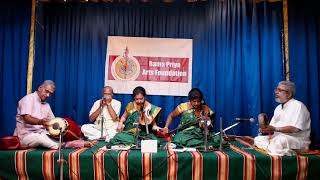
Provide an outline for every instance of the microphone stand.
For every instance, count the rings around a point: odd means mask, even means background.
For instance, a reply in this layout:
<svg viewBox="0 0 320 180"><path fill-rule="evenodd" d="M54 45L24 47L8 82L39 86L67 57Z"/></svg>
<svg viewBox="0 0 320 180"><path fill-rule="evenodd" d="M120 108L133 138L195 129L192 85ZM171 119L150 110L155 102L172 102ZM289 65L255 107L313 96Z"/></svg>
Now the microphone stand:
<svg viewBox="0 0 320 180"><path fill-rule="evenodd" d="M223 131L222 126L222 117L220 117L220 140L219 147L219 151L220 151L224 150L222 148L222 143L223 139L222 134Z"/></svg>
<svg viewBox="0 0 320 180"><path fill-rule="evenodd" d="M139 116L133 124L136 128L135 140L136 144L136 149L139 149L140 148L139 141L139 119L141 119L141 112L140 110L140 115Z"/></svg>
<svg viewBox="0 0 320 180"><path fill-rule="evenodd" d="M208 129L207 120L205 116L203 115L203 111L199 114L201 115L202 123L204 123L204 128L205 132L204 130L205 137L204 152L207 152L208 150Z"/></svg>
<svg viewBox="0 0 320 180"><path fill-rule="evenodd" d="M148 120L145 116L144 119L146 130L147 137L149 137L149 133L148 122L145 120ZM141 115L144 116L144 114Z"/></svg>
<svg viewBox="0 0 320 180"><path fill-rule="evenodd" d="M58 148L59 159L56 161L59 163L60 169L60 180L63 180L63 172L64 156L62 150L62 144L63 140L62 133L62 128L60 127L59 141Z"/></svg>
<svg viewBox="0 0 320 180"><path fill-rule="evenodd" d="M101 115L101 134L99 139L97 140L102 141L106 140L105 139L103 135L104 127L103 128L104 120L103 111L103 107L101 107L101 112L100 117Z"/></svg>
<svg viewBox="0 0 320 180"><path fill-rule="evenodd" d="M146 129L147 137L149 135L149 131L147 122L145 122Z"/></svg>

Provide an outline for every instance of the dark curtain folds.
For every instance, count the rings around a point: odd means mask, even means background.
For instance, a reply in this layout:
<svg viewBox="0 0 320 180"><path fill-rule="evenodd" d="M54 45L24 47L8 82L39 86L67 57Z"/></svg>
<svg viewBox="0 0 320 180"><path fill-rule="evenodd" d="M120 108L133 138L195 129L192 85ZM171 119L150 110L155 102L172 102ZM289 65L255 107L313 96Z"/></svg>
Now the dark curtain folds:
<svg viewBox="0 0 320 180"><path fill-rule="evenodd" d="M320 42L320 18L318 6L315 5L316 1L301 1L293 0L289 2L289 39L290 79L296 83L297 89L296 98L304 103L310 111L311 119L311 130L312 148L320 148L320 119L319 114L320 106L319 108L320 96L319 98L320 90L319 84L320 80Z"/></svg>
<svg viewBox="0 0 320 180"><path fill-rule="evenodd" d="M269 3L265 2L255 4L250 1L225 0L183 5L171 4L162 5L142 4L135 4L128 6L121 4L66 4L38 3L36 51L33 84L33 90L45 79L53 79L57 85L57 90L50 102L56 116L70 117L80 124L88 123L88 113L94 101L101 96L101 89L104 85L104 67L108 35L154 37L185 38L193 38L193 87L198 87L203 90L207 104L217 112L217 120L216 127L219 127L219 118L223 117L223 127L233 124L235 117L256 117L259 112L267 112L270 119L275 106L273 91L279 81L285 79L282 70L281 48L282 28L282 2ZM21 2L12 1L1 4L0 9L0 111L1 115L0 126L0 136L12 134L15 126L15 118L17 102L26 94L27 67L31 8L31 1ZM299 1L289 1L289 26L290 70L291 80L297 84L297 93L296 98L304 102L310 111L312 120L312 135L313 147L319 148L320 141L319 108L319 48L320 32L319 28L320 20L314 1L303 2ZM164 109L159 124L163 126L167 115L180 103L188 100L184 97L149 96L148 100ZM235 128L233 133L255 135L257 129L256 124L245 124ZM114 97L122 102L122 113L125 106L131 99L130 95L118 94ZM176 119L170 128L176 127L180 120Z"/></svg>
<svg viewBox="0 0 320 180"><path fill-rule="evenodd" d="M205 24L204 17L205 7L189 5L179 6L152 6L140 5L132 6L97 4L46 4L41 7L42 20L44 29L38 28L37 37L37 51L35 64L34 85L34 89L38 85L45 79L53 79L57 85L55 96L50 101L56 116L67 116L72 118L80 124L88 123L88 113L94 101L101 97L101 90L104 85L104 72L107 42L108 35L125 36L156 37L179 38L193 38L196 50L202 42L200 38L203 33ZM169 112L174 109L177 104L188 100L184 97L148 96L149 101L163 108L160 125L164 127L164 121ZM131 95L117 95L114 97L122 102L122 112L128 102L132 100ZM177 125L173 122L173 126Z"/></svg>
<svg viewBox="0 0 320 180"><path fill-rule="evenodd" d="M34 84L34 89L45 79L53 79L57 85L56 92L51 102L55 115L62 117L70 117L80 124L88 123L88 113L94 101L101 97L101 90L104 85L104 72L107 41L108 35L171 38L193 38L193 69L192 86L203 90L207 104L217 112L217 120L222 116L224 128L231 125L236 117L255 117L261 112L267 112L271 116L275 105L273 95L273 89L278 81L283 78L282 74L281 47L282 8L281 3L267 3L253 4L247 1L228 1L212 1L195 5L191 4L182 5L137 5L127 6L116 4L42 4L39 8L38 17L44 28L37 28L37 50L35 63ZM187 101L187 97L149 96L147 100L163 108L159 124L163 126L168 115L179 103ZM256 124L244 124L242 128L236 127L234 133L241 134L255 135L257 128ZM122 112L128 102L132 100L131 96L118 94L114 97L122 102ZM172 129L180 122L177 118L171 126Z"/></svg>
<svg viewBox="0 0 320 180"><path fill-rule="evenodd" d="M211 72L206 81L197 85L203 87L213 102L217 113L217 118L222 117L224 127L228 126L234 123L234 117L251 117L256 118L260 112L266 112L270 119L276 104L274 100L273 89L282 78L283 80L281 53L282 6L281 2L273 3L261 3L257 4L244 1L212 1L209 6L206 17L208 18L208 45L205 49L208 53L208 58L209 65L204 72ZM236 134L249 135L256 135L258 127L256 123L242 123L240 127L234 129ZM196 72L195 84L198 84L196 80L203 79Z"/></svg>
<svg viewBox="0 0 320 180"><path fill-rule="evenodd" d="M12 135L16 124L15 119L17 104L20 98L26 94L27 71L28 63L28 54L30 30L31 8L31 0L23 2L19 1L1 2L0 11L0 87L0 112L1 116L0 123L0 136Z"/></svg>

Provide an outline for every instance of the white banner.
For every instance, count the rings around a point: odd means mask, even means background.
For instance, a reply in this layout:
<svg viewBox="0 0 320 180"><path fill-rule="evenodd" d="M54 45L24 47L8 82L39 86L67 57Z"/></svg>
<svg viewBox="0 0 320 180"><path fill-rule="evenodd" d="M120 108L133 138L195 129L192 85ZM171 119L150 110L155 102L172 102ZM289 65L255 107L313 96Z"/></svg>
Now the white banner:
<svg viewBox="0 0 320 180"><path fill-rule="evenodd" d="M138 86L144 87L149 95L161 95L186 96L191 88L192 72L192 39L153 38L110 36L108 38L105 73L105 85L108 85L112 87L116 93L128 94L132 94L133 89Z"/></svg>

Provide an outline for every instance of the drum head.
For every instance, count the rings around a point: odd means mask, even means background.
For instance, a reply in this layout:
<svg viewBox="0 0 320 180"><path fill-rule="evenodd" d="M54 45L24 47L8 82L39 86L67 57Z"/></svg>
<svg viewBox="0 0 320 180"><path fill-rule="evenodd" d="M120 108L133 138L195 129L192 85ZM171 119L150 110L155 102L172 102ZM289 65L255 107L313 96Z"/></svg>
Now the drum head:
<svg viewBox="0 0 320 180"><path fill-rule="evenodd" d="M67 121L64 120L66 119L60 118L53 118L55 119L51 119L49 123L48 130L49 134L53 137L59 137L60 133L63 135L65 134L68 127L68 125Z"/></svg>

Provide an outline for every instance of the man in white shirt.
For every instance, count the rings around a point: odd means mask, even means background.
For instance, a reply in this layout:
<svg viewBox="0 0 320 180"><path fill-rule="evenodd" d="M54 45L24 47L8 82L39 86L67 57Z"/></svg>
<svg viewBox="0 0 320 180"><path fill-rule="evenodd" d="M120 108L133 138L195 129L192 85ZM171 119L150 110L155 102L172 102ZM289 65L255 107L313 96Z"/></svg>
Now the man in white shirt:
<svg viewBox="0 0 320 180"><path fill-rule="evenodd" d="M121 107L121 102L112 98L113 94L113 89L109 86L105 86L107 87L104 87L102 92L103 98L99 100L96 101L92 107L89 114L90 122L94 122L94 124L86 124L82 125L81 130L83 132L84 136L88 138L90 140L99 139L101 136L101 125L103 125L103 136L107 142L117 133L116 129L118 124L120 111ZM100 123L103 122L103 124Z"/></svg>
<svg viewBox="0 0 320 180"><path fill-rule="evenodd" d="M310 125L311 123L310 114L306 107L303 103L299 101L294 99L295 93L295 83L288 81L281 81L278 86L275 90L275 100L280 104L276 107L275 111L269 126L265 127L267 128L260 129L261 133L275 133L271 136L257 136L255 139L255 144L256 146L265 150L271 155L277 155L281 156L286 155L291 155L295 154L295 151L303 151L308 150L310 143Z"/></svg>

